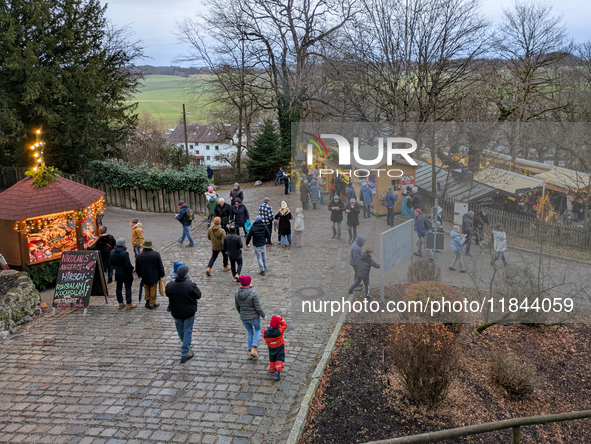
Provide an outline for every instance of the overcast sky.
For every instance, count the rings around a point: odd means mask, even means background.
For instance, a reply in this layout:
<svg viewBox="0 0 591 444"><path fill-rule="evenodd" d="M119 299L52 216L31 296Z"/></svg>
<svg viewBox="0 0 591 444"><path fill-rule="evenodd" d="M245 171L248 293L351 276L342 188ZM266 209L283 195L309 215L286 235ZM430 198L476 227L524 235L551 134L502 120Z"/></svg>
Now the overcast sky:
<svg viewBox="0 0 591 444"><path fill-rule="evenodd" d="M173 33L175 29L175 20L179 21L188 16L193 16L200 10L200 1L194 0L102 0L108 4L107 15L118 27L129 25L133 32L136 40L141 40L145 49L145 54L150 57L138 63L159 66L167 66L173 64L174 60L188 52L188 47L180 44ZM578 42L591 40L591 31L589 25L589 19L591 15L591 0L549 0L554 6L554 12L562 14L572 37ZM485 16L494 21L498 21L502 14L502 8L509 8L514 0L482 0L482 9Z"/></svg>

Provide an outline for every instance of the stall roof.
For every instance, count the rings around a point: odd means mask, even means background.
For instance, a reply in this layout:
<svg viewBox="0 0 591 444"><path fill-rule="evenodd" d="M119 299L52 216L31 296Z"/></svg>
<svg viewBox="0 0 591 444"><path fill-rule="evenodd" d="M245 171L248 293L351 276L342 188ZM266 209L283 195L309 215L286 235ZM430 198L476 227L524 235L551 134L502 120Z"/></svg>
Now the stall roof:
<svg viewBox="0 0 591 444"><path fill-rule="evenodd" d="M60 177L58 182L54 182L40 188L35 188L32 184L32 178L27 177L0 194L0 220L20 220L84 208L89 206L98 200L105 194L101 191L67 179Z"/></svg>
<svg viewBox="0 0 591 444"><path fill-rule="evenodd" d="M539 179L532 178L501 169L488 167L480 171L474 175L474 180L483 183L487 185L512 194L520 194L526 191L516 192L519 190L527 190L542 186L544 185L544 181Z"/></svg>
<svg viewBox="0 0 591 444"><path fill-rule="evenodd" d="M476 201L494 195L509 195L513 196L513 193L506 193L481 183L475 180L470 180L470 177L462 176L462 173L457 172L437 167L436 181L441 184L441 190L446 188L446 196L454 199L458 201L467 201L468 197L472 201ZM415 185L430 192L432 188L432 167L430 163L418 160L419 166L416 171Z"/></svg>
<svg viewBox="0 0 591 444"><path fill-rule="evenodd" d="M589 186L590 180L589 174L579 172L560 168L556 168L534 176L534 178L542 180L551 185L560 189L560 191L578 191L586 188Z"/></svg>

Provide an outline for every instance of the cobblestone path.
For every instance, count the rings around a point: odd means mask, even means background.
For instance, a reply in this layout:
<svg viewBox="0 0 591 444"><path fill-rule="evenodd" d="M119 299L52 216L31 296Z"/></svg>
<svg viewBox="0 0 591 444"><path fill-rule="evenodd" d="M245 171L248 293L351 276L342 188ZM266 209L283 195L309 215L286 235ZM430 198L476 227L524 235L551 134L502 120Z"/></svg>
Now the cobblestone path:
<svg viewBox="0 0 591 444"><path fill-rule="evenodd" d="M167 299L159 296L160 308L151 312L141 305L133 311L118 310L111 284L108 305L100 298L93 298L86 317L82 317L82 309L59 310L55 316L45 315L37 319L23 331L0 343L0 442L111 444L122 443L283 443L288 436L309 379L332 331L333 325L315 323L313 319L291 318L293 292L306 287L321 288L326 294L345 293L351 277L346 229L342 240L332 240L328 212L325 205L316 211L306 211L305 248L282 249L277 246L268 249L269 265L267 276L259 277L253 249L242 251L245 259L243 274L251 274L268 318L275 314L285 316L289 326L285 335L287 356L286 369L280 382L275 382L267 370L266 347L263 341L259 361L247 360L246 333L234 308L234 293L238 287L222 269L221 256L214 266L212 278L205 277L205 268L211 252L202 216L198 216L194 229L196 249L181 248L176 242L159 249L169 274L174 259L184 262L203 293L196 318L193 339L195 358L180 365L180 344L171 316L166 310ZM294 198L287 203L295 214L297 195L283 196L281 187L245 189L245 202L253 220L263 196L268 193L274 211L278 210L284 197ZM138 297L138 279L134 283L134 299ZM150 224L145 224L146 239L150 238Z"/></svg>

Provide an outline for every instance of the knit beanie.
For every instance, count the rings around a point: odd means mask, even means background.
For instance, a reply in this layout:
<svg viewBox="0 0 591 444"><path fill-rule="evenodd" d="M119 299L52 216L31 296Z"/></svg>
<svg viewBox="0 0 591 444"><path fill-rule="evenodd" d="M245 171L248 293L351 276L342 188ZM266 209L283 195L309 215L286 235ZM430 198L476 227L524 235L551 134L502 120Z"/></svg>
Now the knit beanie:
<svg viewBox="0 0 591 444"><path fill-rule="evenodd" d="M282 209L286 209L287 207L287 203L284 201L282 201L281 206Z"/></svg>
<svg viewBox="0 0 591 444"><path fill-rule="evenodd" d="M415 209L415 210L419 215L422 214L422 210L420 209Z"/></svg>
<svg viewBox="0 0 591 444"><path fill-rule="evenodd" d="M213 192L213 187L211 186L208 187L208 192Z"/></svg>
<svg viewBox="0 0 591 444"><path fill-rule="evenodd" d="M259 215L260 216L256 216L255 221L256 222L262 221L262 217Z"/></svg>
<svg viewBox="0 0 591 444"><path fill-rule="evenodd" d="M250 285L252 281L252 279L251 277L247 275L242 275L244 276L239 276L239 281L241 285L241 288L248 288Z"/></svg>
<svg viewBox="0 0 591 444"><path fill-rule="evenodd" d="M182 265L178 268L177 273L177 277L182 278L187 276L189 270L188 266L184 265Z"/></svg>
<svg viewBox="0 0 591 444"><path fill-rule="evenodd" d="M219 217L214 217L213 222L214 225L220 225L221 223L221 218Z"/></svg>
<svg viewBox="0 0 591 444"><path fill-rule="evenodd" d="M273 316L270 321L270 327L273 329L277 329L279 328L281 324L282 318L277 316Z"/></svg>
<svg viewBox="0 0 591 444"><path fill-rule="evenodd" d="M126 239L124 238L119 238L116 242L116 246L125 246L126 243Z"/></svg>

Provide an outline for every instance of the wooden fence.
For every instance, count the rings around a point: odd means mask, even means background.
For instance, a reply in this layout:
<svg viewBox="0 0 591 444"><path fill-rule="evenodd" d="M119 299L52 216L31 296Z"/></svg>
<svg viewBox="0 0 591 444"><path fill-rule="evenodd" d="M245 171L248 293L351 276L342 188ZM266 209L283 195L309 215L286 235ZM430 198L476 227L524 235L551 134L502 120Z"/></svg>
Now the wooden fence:
<svg viewBox="0 0 591 444"><path fill-rule="evenodd" d="M224 184L243 183L249 182L253 182L254 180L249 174L246 168L242 168L239 175L234 169L226 169L214 170L214 174L213 181L216 185Z"/></svg>
<svg viewBox="0 0 591 444"><path fill-rule="evenodd" d="M488 218L492 228L497 223L501 223L505 232L510 236L533 240L549 245L557 246L571 250L591 250L591 229L582 227L580 228L576 225L566 225L559 222L553 224L549 224L536 218L494 209L488 208ZM438 205L443 208L442 220L454 221L454 200L448 198L442 199L438 197ZM421 205L426 211L434 206L435 197L431 192L421 189ZM470 201L469 209L477 213L484 207Z"/></svg>

